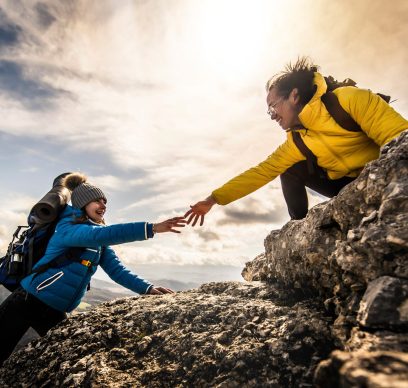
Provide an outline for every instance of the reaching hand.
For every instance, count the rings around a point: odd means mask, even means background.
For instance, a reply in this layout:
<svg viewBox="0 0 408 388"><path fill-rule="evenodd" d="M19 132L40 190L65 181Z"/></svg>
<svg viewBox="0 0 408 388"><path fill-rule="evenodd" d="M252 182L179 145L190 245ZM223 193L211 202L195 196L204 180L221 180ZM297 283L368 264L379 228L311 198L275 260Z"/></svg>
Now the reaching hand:
<svg viewBox="0 0 408 388"><path fill-rule="evenodd" d="M187 221L187 224L189 224L193 221L192 225L194 228L199 218L200 220L200 225L201 227L204 223L204 216L211 210L212 206L216 203L214 198L211 196L202 201L197 202L195 205L189 207L192 208L186 212L184 216L185 219L189 216L190 216Z"/></svg>
<svg viewBox="0 0 408 388"><path fill-rule="evenodd" d="M149 291L148 290L148 294L155 295L170 294L174 293L174 291L168 288L162 287L151 287Z"/></svg>
<svg viewBox="0 0 408 388"><path fill-rule="evenodd" d="M172 218L167 220L160 223L158 223L154 224L154 232L157 233L171 232L176 233L182 233L179 231L172 228L180 227L184 227L186 223L185 217L174 217Z"/></svg>

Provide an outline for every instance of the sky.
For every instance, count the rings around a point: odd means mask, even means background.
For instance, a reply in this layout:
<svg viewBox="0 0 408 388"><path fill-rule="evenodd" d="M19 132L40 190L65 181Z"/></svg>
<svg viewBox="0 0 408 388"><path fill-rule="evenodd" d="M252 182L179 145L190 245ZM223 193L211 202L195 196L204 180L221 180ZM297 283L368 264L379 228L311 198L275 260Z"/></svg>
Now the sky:
<svg viewBox="0 0 408 388"><path fill-rule="evenodd" d="M29 210L50 189L54 177L66 171L81 171L88 175L90 182L102 188L108 198L107 224L140 221L156 222L185 213L192 204L203 199L229 179L264 160L285 139L285 133L267 115L265 85L267 80L299 56L307 55L321 67L321 72L339 79L352 78L362 87L391 95L397 111L408 117L407 39L408 35L408 2L403 0L388 2L381 0L291 0L285 1L263 0L0 0L0 252L4 253L16 225L24 224ZM185 228L180 235L162 234L149 241L121 245L114 248L126 265L142 276L160 278L182 277L182 281L239 280L243 264L264 251L263 240L271 230L279 228L289 220L278 179L249 196L226 206L216 206L207 216L203 227ZM312 205L325 199L311 195Z"/></svg>

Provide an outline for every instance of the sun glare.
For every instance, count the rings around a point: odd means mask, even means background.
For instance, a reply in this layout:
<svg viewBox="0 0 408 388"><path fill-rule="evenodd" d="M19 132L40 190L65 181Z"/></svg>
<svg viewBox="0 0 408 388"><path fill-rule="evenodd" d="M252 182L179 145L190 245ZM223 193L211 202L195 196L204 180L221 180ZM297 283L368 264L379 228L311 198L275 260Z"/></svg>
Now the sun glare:
<svg viewBox="0 0 408 388"><path fill-rule="evenodd" d="M199 16L196 25L198 36L200 55L209 68L220 76L231 81L244 80L256 69L266 50L265 40L268 39L268 32L270 28L268 22L271 9L271 2L265 1L224 1L205 1L200 3L196 11Z"/></svg>

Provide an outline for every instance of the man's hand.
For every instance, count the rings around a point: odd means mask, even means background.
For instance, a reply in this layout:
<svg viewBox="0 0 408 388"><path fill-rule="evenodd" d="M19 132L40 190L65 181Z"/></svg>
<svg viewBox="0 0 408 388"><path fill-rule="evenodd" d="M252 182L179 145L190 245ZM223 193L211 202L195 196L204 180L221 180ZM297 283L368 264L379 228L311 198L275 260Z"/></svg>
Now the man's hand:
<svg viewBox="0 0 408 388"><path fill-rule="evenodd" d="M174 291L168 288L162 287L151 287L149 291L148 290L148 294L153 295L171 294L175 292Z"/></svg>
<svg viewBox="0 0 408 388"><path fill-rule="evenodd" d="M210 196L205 199L205 200L197 202L195 205L190 206L191 209L186 212L183 218L187 218L189 215L188 221L187 219L187 224L190 224L193 220L192 226L194 227L199 219L200 219L200 225L201 227L204 223L204 216L211 210L212 206L216 203L215 199L211 196Z"/></svg>
<svg viewBox="0 0 408 388"><path fill-rule="evenodd" d="M162 233L166 232L181 233L181 232L172 228L184 227L186 223L185 217L174 217L172 218L167 220L160 223L158 223L154 224L154 233Z"/></svg>

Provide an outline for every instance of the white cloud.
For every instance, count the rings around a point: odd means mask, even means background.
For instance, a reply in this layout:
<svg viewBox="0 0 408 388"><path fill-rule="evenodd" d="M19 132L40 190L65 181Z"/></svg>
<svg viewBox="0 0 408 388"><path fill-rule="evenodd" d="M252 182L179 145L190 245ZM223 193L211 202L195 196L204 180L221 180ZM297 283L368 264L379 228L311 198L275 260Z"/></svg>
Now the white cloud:
<svg viewBox="0 0 408 388"><path fill-rule="evenodd" d="M0 203L0 255L4 255L11 240L14 232L19 225L27 225L27 218L29 211L38 199L22 195L18 193L11 193L2 197L2 201Z"/></svg>

